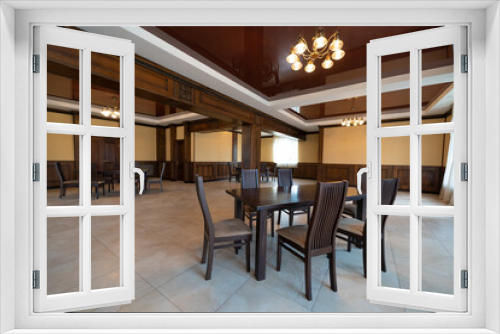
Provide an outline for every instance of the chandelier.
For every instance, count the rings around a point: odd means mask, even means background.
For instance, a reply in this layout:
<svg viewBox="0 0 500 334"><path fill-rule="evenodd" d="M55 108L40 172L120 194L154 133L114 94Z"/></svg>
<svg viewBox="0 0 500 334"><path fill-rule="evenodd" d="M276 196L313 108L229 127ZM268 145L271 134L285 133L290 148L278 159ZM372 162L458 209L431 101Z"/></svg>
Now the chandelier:
<svg viewBox="0 0 500 334"><path fill-rule="evenodd" d="M346 52L342 48L344 43L338 36L338 31L334 33L327 39L323 27L318 27L312 40L312 52L308 47L307 42L302 36L298 36L296 45L291 47L290 54L286 57L286 61L291 64L291 69L298 72L303 66L299 56L302 56L307 63L303 70L308 73L312 73L316 67L314 63L316 59L320 60L323 59L321 65L324 69L328 69L332 68L334 64L333 60L337 61L343 58Z"/></svg>
<svg viewBox="0 0 500 334"><path fill-rule="evenodd" d="M115 119L119 118L120 114L120 112L117 106L118 100L117 96L113 96L114 103L114 107L112 109L108 106L109 107L103 107L101 113L103 115L106 117L110 117L114 119Z"/></svg>
<svg viewBox="0 0 500 334"><path fill-rule="evenodd" d="M348 126L346 127L362 125L366 122L365 121L363 117L352 117L344 119L343 120L341 124L343 126ZM352 101L351 112L354 112L355 110L355 102L356 98L351 98L353 99L349 99Z"/></svg>

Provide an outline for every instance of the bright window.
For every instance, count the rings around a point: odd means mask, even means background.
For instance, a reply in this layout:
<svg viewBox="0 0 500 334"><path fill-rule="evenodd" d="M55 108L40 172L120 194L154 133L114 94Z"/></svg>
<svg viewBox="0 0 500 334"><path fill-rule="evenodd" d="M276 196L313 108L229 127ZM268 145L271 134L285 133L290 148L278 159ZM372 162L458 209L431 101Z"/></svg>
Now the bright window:
<svg viewBox="0 0 500 334"><path fill-rule="evenodd" d="M284 138L279 137L274 139L273 150L273 159L276 164L280 167L296 167L298 160L298 142L296 139Z"/></svg>

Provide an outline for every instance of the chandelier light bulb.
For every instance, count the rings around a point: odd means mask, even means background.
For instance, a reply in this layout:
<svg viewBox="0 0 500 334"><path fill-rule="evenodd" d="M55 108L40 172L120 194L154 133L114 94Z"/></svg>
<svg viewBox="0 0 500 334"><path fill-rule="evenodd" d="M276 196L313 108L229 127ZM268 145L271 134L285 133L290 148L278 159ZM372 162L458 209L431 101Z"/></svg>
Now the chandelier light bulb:
<svg viewBox="0 0 500 334"><path fill-rule="evenodd" d="M341 49L342 49L344 43L343 42L341 39L335 38L330 45L329 48L332 51L337 51Z"/></svg>
<svg viewBox="0 0 500 334"><path fill-rule="evenodd" d="M304 69L307 73L311 73L315 70L315 66L313 62L311 61L309 61L307 65L306 65Z"/></svg>
<svg viewBox="0 0 500 334"><path fill-rule="evenodd" d="M345 54L345 51L341 50L337 50L332 53L332 59L335 60L339 60L343 58Z"/></svg>
<svg viewBox="0 0 500 334"><path fill-rule="evenodd" d="M299 38L296 45L294 46L293 51L296 54L302 54L307 50L307 46L306 42L303 37L299 37Z"/></svg>
<svg viewBox="0 0 500 334"><path fill-rule="evenodd" d="M301 65L303 64L299 61L296 62L291 65L292 70L297 71L301 69L303 65Z"/></svg>
<svg viewBox="0 0 500 334"><path fill-rule="evenodd" d="M313 44L314 49L320 49L324 47L328 42L327 38L324 36L324 32L323 28L318 28L316 32Z"/></svg>
<svg viewBox="0 0 500 334"><path fill-rule="evenodd" d="M330 56L328 54L327 56L324 61L323 61L321 66L325 69L329 69L332 68L334 63L333 62Z"/></svg>
<svg viewBox="0 0 500 334"><path fill-rule="evenodd" d="M108 108L104 107L101 112L105 117L109 117L111 114L111 110Z"/></svg>
<svg viewBox="0 0 500 334"><path fill-rule="evenodd" d="M286 58L286 62L292 64L298 61L299 60L297 55L292 51Z"/></svg>

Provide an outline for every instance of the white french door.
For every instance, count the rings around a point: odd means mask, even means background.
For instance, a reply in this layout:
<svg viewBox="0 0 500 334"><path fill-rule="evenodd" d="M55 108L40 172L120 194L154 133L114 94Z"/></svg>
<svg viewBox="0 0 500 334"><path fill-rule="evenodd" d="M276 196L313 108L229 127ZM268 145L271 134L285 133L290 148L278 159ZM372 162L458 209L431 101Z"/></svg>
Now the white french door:
<svg viewBox="0 0 500 334"><path fill-rule="evenodd" d="M463 286L462 279L467 269L467 182L461 180L461 163L467 163L467 130L466 121L467 99L466 48L466 28L457 26L438 28L371 41L367 47L367 161L370 168L367 181L368 190L367 217L367 297L372 302L404 307L428 310L466 311L467 290ZM410 102L409 113L410 122L381 122L397 112L386 107L391 104L391 92L397 90L407 95ZM395 205L384 205L382 201L381 183L382 179L399 178L400 190ZM387 272L383 274L381 262L384 249L381 244L382 218L385 214L389 217L385 230L385 245L391 244L390 250L386 249ZM441 198L428 193L441 186L442 179L428 179L437 170L445 173L446 184L441 191ZM390 270L397 272L391 279ZM436 161L435 156L445 158ZM445 109L450 110L441 117Z"/></svg>
<svg viewBox="0 0 500 334"><path fill-rule="evenodd" d="M34 161L39 167L39 181L34 183L34 311L39 312L80 310L130 302L135 297L134 270L134 207L135 185L134 173L134 45L129 41L68 29L42 26L34 29L34 133ZM107 120L96 116L99 112L99 100L111 99L111 93L114 101L102 102L120 110ZM104 81L112 84L114 91L101 92L96 90ZM102 164L107 164L107 175L102 170ZM54 100L61 108L53 108ZM106 148L106 156L101 146Z"/></svg>

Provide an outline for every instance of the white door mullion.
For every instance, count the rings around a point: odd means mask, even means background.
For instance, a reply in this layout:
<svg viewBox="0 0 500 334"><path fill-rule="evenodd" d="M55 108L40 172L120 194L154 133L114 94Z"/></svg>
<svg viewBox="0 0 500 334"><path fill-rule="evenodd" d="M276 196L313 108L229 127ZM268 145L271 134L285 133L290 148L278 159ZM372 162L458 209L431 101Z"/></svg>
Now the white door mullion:
<svg viewBox="0 0 500 334"><path fill-rule="evenodd" d="M410 208L412 212L420 203L420 175L421 171L420 164L420 137L412 131L419 124L420 105L420 93L419 89L420 78L419 71L420 67L418 63L419 57L419 50L413 48L410 51L410 127L412 130L410 133ZM418 291L418 276L420 271L419 250L418 217L412 213L410 217L410 291L413 293Z"/></svg>

